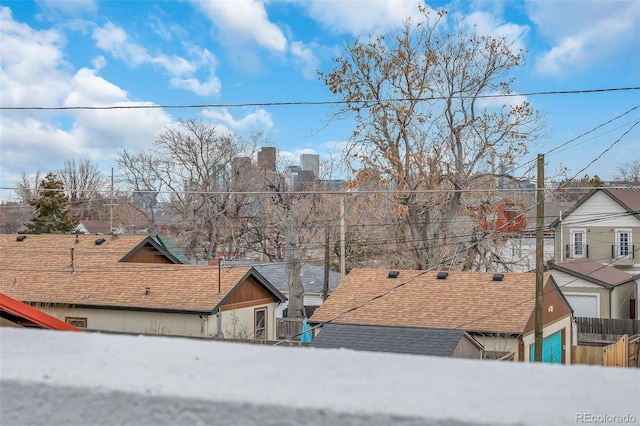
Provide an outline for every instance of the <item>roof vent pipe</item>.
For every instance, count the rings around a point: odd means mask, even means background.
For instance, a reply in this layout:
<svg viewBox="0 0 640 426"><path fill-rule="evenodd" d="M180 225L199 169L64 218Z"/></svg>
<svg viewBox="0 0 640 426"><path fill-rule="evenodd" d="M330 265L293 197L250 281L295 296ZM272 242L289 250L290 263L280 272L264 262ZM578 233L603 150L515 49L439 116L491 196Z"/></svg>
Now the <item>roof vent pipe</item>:
<svg viewBox="0 0 640 426"><path fill-rule="evenodd" d="M388 276L388 278L398 278L398 277L400 273L399 271L389 271Z"/></svg>
<svg viewBox="0 0 640 426"><path fill-rule="evenodd" d="M95 240L95 245L100 245L106 241L104 238L100 238Z"/></svg>
<svg viewBox="0 0 640 426"><path fill-rule="evenodd" d="M504 277L504 274L498 273L493 275L493 281L502 281Z"/></svg>
<svg viewBox="0 0 640 426"><path fill-rule="evenodd" d="M24 240L28 237L25 235L20 235L16 237L16 241L19 242L25 241Z"/></svg>
<svg viewBox="0 0 640 426"><path fill-rule="evenodd" d="M438 272L437 277L437 279L442 280L443 280L447 279L448 275L448 272L447 272L441 271L443 272Z"/></svg>

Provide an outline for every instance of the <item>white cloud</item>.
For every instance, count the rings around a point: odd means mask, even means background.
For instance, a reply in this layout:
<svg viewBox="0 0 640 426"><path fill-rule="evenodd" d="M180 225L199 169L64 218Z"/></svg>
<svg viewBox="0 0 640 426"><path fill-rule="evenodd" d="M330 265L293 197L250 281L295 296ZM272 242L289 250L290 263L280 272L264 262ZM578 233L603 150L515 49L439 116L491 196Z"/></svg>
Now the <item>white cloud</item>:
<svg viewBox="0 0 640 426"><path fill-rule="evenodd" d="M82 106L86 105L95 106L108 106L126 99L127 97L127 92L115 85L96 75L95 71L87 68L82 68L76 74L71 81L71 90L64 102L64 106Z"/></svg>
<svg viewBox="0 0 640 426"><path fill-rule="evenodd" d="M385 32L391 28L401 25L403 20L410 17L418 19L422 16L418 10L418 4L423 4L422 0L392 0L362 1L339 1L311 0L298 3L305 8L311 17L333 31L339 33L346 32L356 36L364 34Z"/></svg>
<svg viewBox="0 0 640 426"><path fill-rule="evenodd" d="M111 155L118 149L124 147L145 148L150 147L155 137L171 120L170 116L160 109L123 109L108 110L74 110L72 114L75 120L71 133L81 142L83 149L87 152L97 150L103 155ZM71 91L63 104L68 105L107 105L124 107L137 106L153 106L151 102L131 102L126 91L97 75L94 70L83 68L77 72L71 82Z"/></svg>
<svg viewBox="0 0 640 426"><path fill-rule="evenodd" d="M121 28L109 22L102 27L97 27L93 33L93 38L96 40L98 47L110 53L114 57L122 60L130 66L135 68L143 64L151 64L160 66L170 73L171 75L178 76L189 74L195 72L195 67L188 61L178 56L174 55L168 56L163 53L155 55L149 54L145 47L136 43L129 41L126 32Z"/></svg>
<svg viewBox="0 0 640 426"><path fill-rule="evenodd" d="M635 0L602 2L591 1L571 2L549 2L531 1L527 3L529 14L539 33L556 44L538 57L536 63L537 71L545 75L563 76L582 71L597 63L606 63L608 59L615 57L629 59L638 57L638 42L640 35L638 24L640 20L640 8Z"/></svg>
<svg viewBox="0 0 640 426"><path fill-rule="evenodd" d="M222 35L221 39L229 44L252 42L269 50L280 52L286 51L287 41L284 35L278 26L269 21L263 2L258 0L245 0L223 1L212 0L206 1L196 0L191 3L198 9L204 12L207 16L216 26Z"/></svg>
<svg viewBox="0 0 640 426"><path fill-rule="evenodd" d="M263 109L258 109L254 112L248 114L244 117L240 119L236 119L229 113L227 109L221 109L217 110L204 110L202 115L207 118L223 124L233 129L239 130L264 129L270 129L273 125L271 114Z"/></svg>
<svg viewBox="0 0 640 426"><path fill-rule="evenodd" d="M519 25L512 23L505 23L500 21L496 16L486 12L481 12L477 11L470 14L464 18L463 22L467 29L471 29L475 28L478 34L490 36L497 38L505 37L507 39L513 41L512 50L515 54L520 50L525 51L525 46L524 39L527 35L529 31L528 27Z"/></svg>
<svg viewBox="0 0 640 426"><path fill-rule="evenodd" d="M171 76L170 83L172 87L186 90L201 96L218 96L221 89L221 82L215 74L216 64L215 56L208 50L193 45L189 47L188 52L192 58L191 62L177 55L167 55L161 52L152 56L145 47L129 40L125 30L111 23L107 23L103 27L99 27L94 30L93 35L98 47L108 52L114 57L122 60L129 66L133 68L146 64L158 66L166 70ZM201 67L205 69L206 78L203 82L195 75Z"/></svg>
<svg viewBox="0 0 640 426"><path fill-rule="evenodd" d="M55 105L66 90L66 85L62 82L69 77L66 69L70 67L65 61L61 49L65 43L64 37L55 30L47 30L37 31L24 24L14 21L11 10L5 7L0 7L0 38L2 42L2 53L0 83L0 101L3 106L48 105Z"/></svg>
<svg viewBox="0 0 640 426"><path fill-rule="evenodd" d="M175 77L170 80L171 86L177 88L189 91L200 96L219 95L221 88L221 81L213 75L209 80L202 82L196 78L181 78Z"/></svg>
<svg viewBox="0 0 640 426"><path fill-rule="evenodd" d="M93 59L92 64L94 68L94 69L98 70L102 68L106 65L106 59L103 57L105 56L100 55Z"/></svg>
<svg viewBox="0 0 640 426"><path fill-rule="evenodd" d="M70 158L90 158L102 165L110 161L115 152L122 147L149 148L155 137L172 118L161 109L127 110L60 111L4 111L0 116L2 135L0 162L0 178L6 187L14 184L21 174L55 170ZM0 7L0 36L2 42L1 81L0 102L5 106L108 105L134 105L126 91L99 76L96 71L104 64L104 58L95 58L93 62L95 69L83 68L74 73L71 66L63 60L65 40L58 32L51 30L37 30L14 20L9 9Z"/></svg>
<svg viewBox="0 0 640 426"><path fill-rule="evenodd" d="M316 71L320 68L320 62L310 47L301 42L291 42L291 52L298 60L302 68L303 76L308 79L313 79L317 77Z"/></svg>

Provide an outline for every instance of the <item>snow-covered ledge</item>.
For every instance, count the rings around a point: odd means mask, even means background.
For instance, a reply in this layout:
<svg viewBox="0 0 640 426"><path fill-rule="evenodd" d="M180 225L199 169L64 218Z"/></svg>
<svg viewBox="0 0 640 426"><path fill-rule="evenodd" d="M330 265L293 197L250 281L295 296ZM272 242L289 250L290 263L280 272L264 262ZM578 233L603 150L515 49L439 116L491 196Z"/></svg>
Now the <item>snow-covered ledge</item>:
<svg viewBox="0 0 640 426"><path fill-rule="evenodd" d="M625 416L640 423L640 369L542 365L468 360L323 349L276 347L161 337L145 337L0 328L0 418L2 425L120 424L153 425L201 424L212 425L306 424L313 425L361 424L365 425L442 424L470 425L487 424L580 424L593 416Z"/></svg>

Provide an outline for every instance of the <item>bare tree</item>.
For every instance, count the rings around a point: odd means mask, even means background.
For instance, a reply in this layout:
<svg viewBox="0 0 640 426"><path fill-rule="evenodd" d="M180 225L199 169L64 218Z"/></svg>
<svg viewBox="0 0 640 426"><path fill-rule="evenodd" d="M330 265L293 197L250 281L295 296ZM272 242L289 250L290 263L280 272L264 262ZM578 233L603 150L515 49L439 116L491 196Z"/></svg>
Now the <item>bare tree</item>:
<svg viewBox="0 0 640 426"><path fill-rule="evenodd" d="M287 172L273 174L266 182L270 197L270 203L266 203L268 215L277 221L276 225L284 235L284 261L286 265L287 278L289 293L288 318L304 318L305 314L303 297L305 292L300 273L303 264L310 259L318 259L319 253L323 252L322 240L317 239L322 235L330 206L329 197L321 191L317 182L296 183Z"/></svg>
<svg viewBox="0 0 640 426"><path fill-rule="evenodd" d="M77 162L73 159L65 162L63 167L58 170L57 174L63 183L66 194L74 211L79 215L86 218L97 219L102 219L105 217L103 205L108 203L105 193L107 186L106 181L99 169L97 164L88 159L84 159Z"/></svg>
<svg viewBox="0 0 640 426"><path fill-rule="evenodd" d="M28 204L35 199L38 198L38 187L43 177L39 171L35 175L29 176L23 173L21 177L21 181L18 183L15 191L17 196L21 203Z"/></svg>
<svg viewBox="0 0 640 426"><path fill-rule="evenodd" d="M617 167L617 174L615 178L629 183L633 185L640 185L640 160L634 160L630 162Z"/></svg>
<svg viewBox="0 0 640 426"><path fill-rule="evenodd" d="M97 164L88 159L84 159L77 162L74 158L65 162L63 167L58 170L57 174L64 185L65 191L71 203L76 203L88 200L94 200L100 196L107 187L106 181L101 173Z"/></svg>
<svg viewBox="0 0 640 426"><path fill-rule="evenodd" d="M148 198L144 211L148 211L152 227L156 197L160 197L167 207L180 218L179 233L182 245L189 256L194 257L200 250L207 259L215 257L221 243L238 237L235 218L242 215L243 208L251 204L251 198L242 193L246 187L250 187L251 179L241 179L245 169L231 166L243 158L251 158L252 148L235 135L223 132L214 125L196 120L182 120L175 125L169 126L156 139L154 149L137 154L122 151L117 160L119 167L117 179L129 189Z"/></svg>
<svg viewBox="0 0 640 426"><path fill-rule="evenodd" d="M0 233L5 234L19 232L25 228L24 224L30 221L35 216L35 210L32 205L19 202L3 201L0 204Z"/></svg>
<svg viewBox="0 0 640 426"><path fill-rule="evenodd" d="M351 163L354 170L365 168L376 170L383 182L395 190L396 216L402 226L399 243L411 248L412 267L427 268L436 266L464 248L469 239L453 231L458 225L454 220L465 203L464 191L479 188L485 176L495 174L496 166L513 164L527 152L527 146L540 138L544 126L541 115L525 101L515 105L498 104L485 97L511 93L509 72L523 63L522 53L513 51L511 42L505 37L496 38L467 32L459 25L452 34L442 33L444 10L434 15L424 7L420 7L425 19L421 22L405 21L403 30L347 44L344 55L336 59L336 67L329 73L320 73L320 78L332 92L346 102L336 113L336 117L351 115L357 124L343 157ZM459 259L455 267L462 267L465 259Z"/></svg>

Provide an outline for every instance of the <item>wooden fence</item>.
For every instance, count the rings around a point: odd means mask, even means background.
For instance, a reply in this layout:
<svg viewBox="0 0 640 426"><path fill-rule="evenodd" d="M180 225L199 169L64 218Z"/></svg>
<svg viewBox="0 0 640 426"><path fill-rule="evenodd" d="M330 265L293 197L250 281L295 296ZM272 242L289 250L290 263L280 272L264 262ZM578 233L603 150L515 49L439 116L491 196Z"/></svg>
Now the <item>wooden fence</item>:
<svg viewBox="0 0 640 426"><path fill-rule="evenodd" d="M578 364L595 365L621 367L639 367L638 362L640 343L640 335L636 335L631 337L625 334L615 343L605 346L600 346L580 345L572 348L572 364Z"/></svg>
<svg viewBox="0 0 640 426"><path fill-rule="evenodd" d="M635 335L640 333L640 320L626 319L591 318L587 317L576 317L575 320L579 333L607 335L616 335L620 336L626 334L630 336Z"/></svg>
<svg viewBox="0 0 640 426"><path fill-rule="evenodd" d="M277 331L276 338L279 340L289 339L291 338L300 340L302 329L302 325L303 319L276 318L276 325Z"/></svg>

